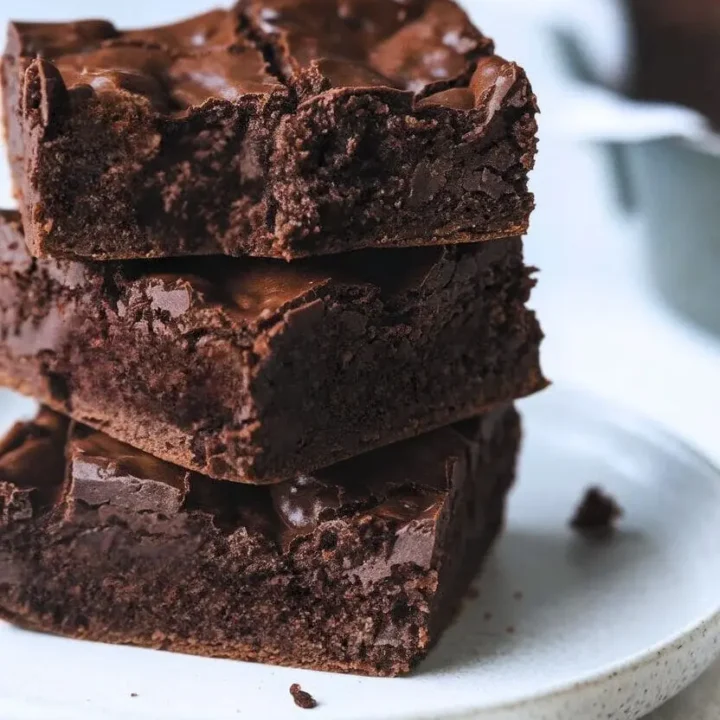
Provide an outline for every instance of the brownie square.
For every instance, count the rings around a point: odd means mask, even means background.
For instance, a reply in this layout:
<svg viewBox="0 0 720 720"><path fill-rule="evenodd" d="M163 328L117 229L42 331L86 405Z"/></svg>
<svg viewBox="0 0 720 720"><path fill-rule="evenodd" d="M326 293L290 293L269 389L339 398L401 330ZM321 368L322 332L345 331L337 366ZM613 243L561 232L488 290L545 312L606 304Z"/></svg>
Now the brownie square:
<svg viewBox="0 0 720 720"><path fill-rule="evenodd" d="M72 256L105 260L205 254L247 255L290 258L341 252L366 247L459 243L519 235L525 232L534 201L526 186L536 149L535 99L523 70L493 53L493 45L451 0L294 0L243 1L230 11L215 11L174 25L144 30L120 31L107 21L10 24L2 74L11 166L31 252L37 256Z"/></svg>
<svg viewBox="0 0 720 720"><path fill-rule="evenodd" d="M163 462L44 409L34 422L17 425L0 447L0 616L22 627L79 638L236 659L372 675L395 675L409 671L424 657L446 627L502 525L506 495L513 479L520 432L519 417L510 406L275 486L257 487L214 481Z"/></svg>
<svg viewBox="0 0 720 720"><path fill-rule="evenodd" d="M0 212L0 381L152 455L216 478L252 483L274 483L476 414L491 406L534 392L546 385L539 366L540 327L526 304L533 283L529 269L523 265L521 240L496 241L466 246L367 251L289 263L277 260L213 258L105 263L31 259L25 246L18 216Z"/></svg>

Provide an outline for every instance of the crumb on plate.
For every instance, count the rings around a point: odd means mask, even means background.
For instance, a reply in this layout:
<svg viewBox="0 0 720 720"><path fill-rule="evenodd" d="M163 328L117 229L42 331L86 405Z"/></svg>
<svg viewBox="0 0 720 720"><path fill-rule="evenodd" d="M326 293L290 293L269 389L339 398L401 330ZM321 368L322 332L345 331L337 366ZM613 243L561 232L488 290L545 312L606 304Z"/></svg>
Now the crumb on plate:
<svg viewBox="0 0 720 720"><path fill-rule="evenodd" d="M296 705L304 709L314 709L317 705L316 700L308 693L302 690L300 684L294 683L290 686L289 691L293 698Z"/></svg>
<svg viewBox="0 0 720 720"><path fill-rule="evenodd" d="M592 535L604 535L613 531L616 522L623 514L623 510L613 497L606 493L599 487L591 487L586 492L571 521L572 528L583 534Z"/></svg>

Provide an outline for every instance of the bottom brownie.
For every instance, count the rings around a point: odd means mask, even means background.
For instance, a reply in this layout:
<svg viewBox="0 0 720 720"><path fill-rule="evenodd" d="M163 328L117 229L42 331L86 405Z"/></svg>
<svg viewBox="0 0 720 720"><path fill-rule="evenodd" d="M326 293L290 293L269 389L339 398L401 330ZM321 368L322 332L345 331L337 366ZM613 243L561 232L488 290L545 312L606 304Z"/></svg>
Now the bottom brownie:
<svg viewBox="0 0 720 720"><path fill-rule="evenodd" d="M422 659L451 619L465 591L502 526L506 495L512 483L520 434L519 416L509 406L275 486L257 487L212 480L168 464L44 409L33 422L16 425L0 445L0 616L23 627L80 638L260 662L373 675L397 675L408 671Z"/></svg>

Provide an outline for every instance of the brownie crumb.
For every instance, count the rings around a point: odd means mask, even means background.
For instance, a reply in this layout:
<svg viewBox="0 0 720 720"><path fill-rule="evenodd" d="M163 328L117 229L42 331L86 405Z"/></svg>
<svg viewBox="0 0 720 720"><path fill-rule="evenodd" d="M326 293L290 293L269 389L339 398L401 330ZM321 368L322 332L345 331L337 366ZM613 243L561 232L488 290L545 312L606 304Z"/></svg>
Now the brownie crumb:
<svg viewBox="0 0 720 720"><path fill-rule="evenodd" d="M593 486L587 490L571 521L572 528L583 534L592 535L605 535L613 531L616 522L623 514L623 510L615 500L601 489Z"/></svg>
<svg viewBox="0 0 720 720"><path fill-rule="evenodd" d="M484 620L488 621L492 619L493 616L491 612L487 611L484 614Z"/></svg>
<svg viewBox="0 0 720 720"><path fill-rule="evenodd" d="M511 625L506 628L506 632L509 634L514 634L515 632L515 627Z"/></svg>
<svg viewBox="0 0 720 720"><path fill-rule="evenodd" d="M316 700L308 693L302 690L300 684L295 683L290 686L289 691L293 698L296 705L304 709L314 709L317 705Z"/></svg>
<svg viewBox="0 0 720 720"><path fill-rule="evenodd" d="M134 692L130 693L130 696L134 698L139 696L138 695L138 694Z"/></svg>
<svg viewBox="0 0 720 720"><path fill-rule="evenodd" d="M517 591L513 594L513 598L517 601L521 601L522 600L524 596L522 591Z"/></svg>
<svg viewBox="0 0 720 720"><path fill-rule="evenodd" d="M471 600L477 599L480 595L480 591L476 588L472 586L471 585L468 589L466 593L466 597Z"/></svg>

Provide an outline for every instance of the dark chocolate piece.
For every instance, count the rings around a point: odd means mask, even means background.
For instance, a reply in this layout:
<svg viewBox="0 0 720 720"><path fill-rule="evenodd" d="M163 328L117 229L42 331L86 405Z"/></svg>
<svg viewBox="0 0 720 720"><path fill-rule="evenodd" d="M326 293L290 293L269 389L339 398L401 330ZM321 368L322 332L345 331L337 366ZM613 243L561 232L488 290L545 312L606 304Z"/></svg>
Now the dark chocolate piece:
<svg viewBox="0 0 720 720"><path fill-rule="evenodd" d="M117 259L206 254L248 255L293 258L371 247L460 243L524 234L534 202L526 186L536 149L535 97L521 68L494 55L492 42L481 34L452 0L247 0L231 11L214 11L172 26L120 32L109 22L10 23L2 74L11 167L32 254Z"/></svg>
<svg viewBox="0 0 720 720"><path fill-rule="evenodd" d="M513 478L520 431L518 414L510 406L278 485L258 487L212 480L160 461L82 426L73 427L47 409L32 423L18 426L0 454L0 504L24 491L55 499L24 514L0 513L0 617L27 628L79 638L229 658L373 675L395 675L409 671L429 650L458 609L465 591L502 526L505 498ZM47 464L47 448L35 440L39 437L52 443L53 465Z"/></svg>
<svg viewBox="0 0 720 720"><path fill-rule="evenodd" d="M607 535L613 531L616 521L623 515L623 511L614 498L606 493L601 488L593 487L587 490L571 521L571 526L576 530L584 534L595 535Z"/></svg>
<svg viewBox="0 0 720 720"><path fill-rule="evenodd" d="M634 73L631 82L631 90L637 98L681 104L697 110L707 116L715 126L720 127L720 84L717 79L720 65L720 6L716 0L627 0L632 29Z"/></svg>
<svg viewBox="0 0 720 720"><path fill-rule="evenodd" d="M473 415L495 404L531 393L545 386L537 357L541 333L534 314L524 306L533 283L522 261L521 240L496 241L470 246L366 251L287 264L277 260L212 258L93 264L53 260L33 261L26 251L17 216L0 213L0 381L111 435L166 460L216 478L255 483L276 482Z"/></svg>

